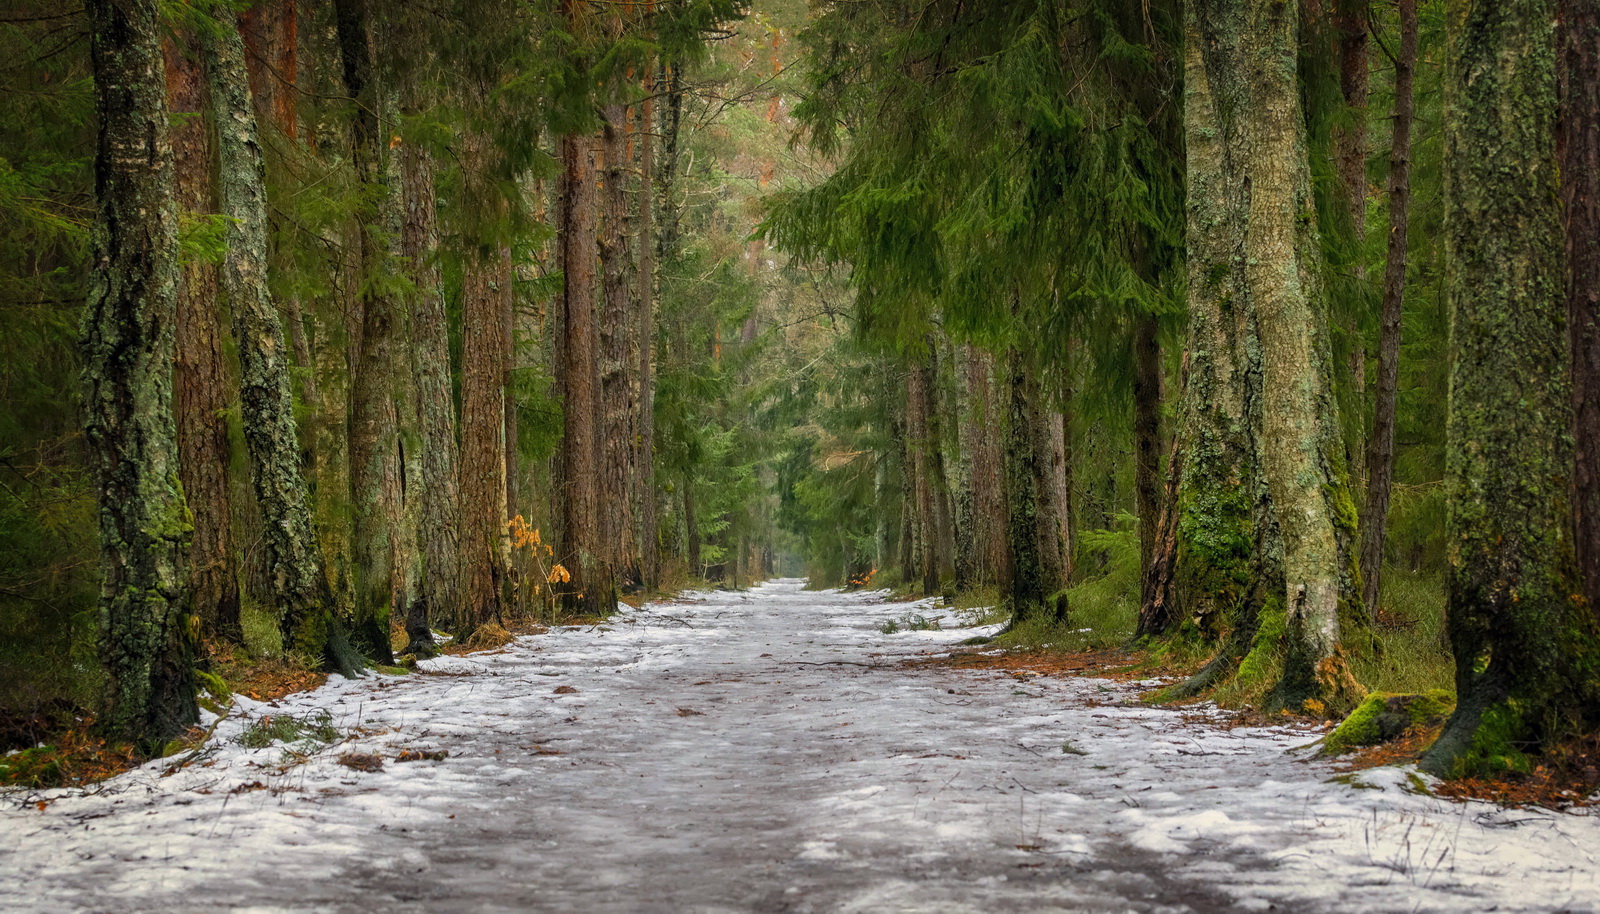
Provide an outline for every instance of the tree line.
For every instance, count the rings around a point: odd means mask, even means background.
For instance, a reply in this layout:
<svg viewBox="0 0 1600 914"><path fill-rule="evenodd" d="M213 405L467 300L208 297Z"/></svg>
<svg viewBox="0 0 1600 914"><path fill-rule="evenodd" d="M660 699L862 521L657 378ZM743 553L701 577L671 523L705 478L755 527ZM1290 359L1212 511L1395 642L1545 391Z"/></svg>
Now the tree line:
<svg viewBox="0 0 1600 914"><path fill-rule="evenodd" d="M817 576L859 582L880 571L930 594L994 585L1015 630L1080 625L1072 599L1119 588L1129 599L1128 634L1159 654L1198 644L1213 658L1166 696L1245 695L1266 707L1340 718L1367 694L1354 666L1382 656L1381 626L1418 609L1385 601L1384 585L1397 564L1440 574L1458 705L1422 764L1440 775L1527 771L1537 749L1595 727L1600 538L1594 533L1595 249L1597 5L1587 0L1480 3L1416 0L920 3L825 4L803 36L808 67L799 139L838 162L827 179L774 195L764 230L783 250L849 285L855 327L842 347L860 368L837 373L815 448L834 457L803 466L788 520Z"/></svg>
<svg viewBox="0 0 1600 914"><path fill-rule="evenodd" d="M742 5L726 0L397 3L345 0L333 4L41 0L16 6L0 23L13 66L5 71L0 206L9 370L4 381L3 609L7 722L34 710L94 711L101 735L156 747L196 721L196 668L247 643L309 668L347 673L435 652L435 629L463 638L517 618L608 615L621 592L648 593L706 575L746 580L763 574L752 438L740 408L727 409L740 358L720 345L758 297L742 263L741 226L717 208L731 155L705 156L720 105L759 109L770 71L739 61L784 29L760 17L741 35Z"/></svg>

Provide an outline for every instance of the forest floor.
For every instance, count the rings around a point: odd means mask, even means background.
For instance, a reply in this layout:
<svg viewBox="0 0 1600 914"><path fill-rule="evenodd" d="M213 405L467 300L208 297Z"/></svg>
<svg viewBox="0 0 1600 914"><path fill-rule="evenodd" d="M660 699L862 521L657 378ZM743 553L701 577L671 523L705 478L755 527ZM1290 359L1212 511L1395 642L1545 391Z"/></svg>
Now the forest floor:
<svg viewBox="0 0 1600 914"><path fill-rule="evenodd" d="M1150 707L1138 699L1153 683L1037 669L963 669L930 661L973 634L945 610L941 630L887 631L889 621L942 615L931 604L886 603L880 594L804 591L799 581L776 581L745 592L700 593L626 612L604 623L523 637L502 651L428 660L415 675L342 679L268 703L241 697L196 753L153 762L91 787L0 794L0 909L36 911L318 911L531 910L568 911L1222 911L1589 911L1600 908L1600 814L1500 807L1434 798L1414 770L1385 768L1344 775L1307 748L1322 732L1304 725L1236 726L1212 707Z"/></svg>

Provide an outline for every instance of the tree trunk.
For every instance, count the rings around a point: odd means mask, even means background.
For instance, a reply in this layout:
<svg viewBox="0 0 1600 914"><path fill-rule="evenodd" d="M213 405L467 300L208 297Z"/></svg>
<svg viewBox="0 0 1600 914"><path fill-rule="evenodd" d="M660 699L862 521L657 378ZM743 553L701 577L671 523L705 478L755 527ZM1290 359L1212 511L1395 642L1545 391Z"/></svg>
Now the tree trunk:
<svg viewBox="0 0 1600 914"><path fill-rule="evenodd" d="M928 406L926 368L920 364L911 364L906 370L906 444L913 510L913 539L914 559L923 594L930 595L939 593L939 559L934 514L934 495L929 473Z"/></svg>
<svg viewBox="0 0 1600 914"><path fill-rule="evenodd" d="M463 274L462 435L460 470L460 548L462 600L455 631L464 635L479 626L501 618L504 585L508 575L508 524L506 494L507 457L505 434L505 378L508 359L503 324L512 275L508 249L492 239L468 244ZM481 134L472 134L463 143L463 168L480 205L487 205L488 194L482 188L490 162L489 140Z"/></svg>
<svg viewBox="0 0 1600 914"><path fill-rule="evenodd" d="M605 167L602 198L603 216L599 244L602 273L603 312L599 327L601 354L601 484L599 489L601 524L600 542L605 560L624 586L637 586L639 578L631 500L634 446L631 331L635 324L630 310L632 285L628 272L632 257L627 211L626 107L615 102L606 105L603 135Z"/></svg>
<svg viewBox="0 0 1600 914"><path fill-rule="evenodd" d="M610 569L605 560L599 487L601 399L596 305L597 215L593 138L571 134L560 141L565 169L563 223L560 240L564 284L563 299L565 338L557 344L565 347L563 397L565 427L562 445L564 486L562 538L557 557L572 579L560 588L561 603L568 613L605 616L615 609L615 592Z"/></svg>
<svg viewBox="0 0 1600 914"><path fill-rule="evenodd" d="M1163 509L1160 470L1162 386L1163 377L1157 319L1154 315L1144 314L1135 318L1133 344L1133 424L1135 509L1138 520L1141 578L1148 575L1155 558Z"/></svg>
<svg viewBox="0 0 1600 914"><path fill-rule="evenodd" d="M1364 606L1374 619L1380 608L1382 563L1393 476L1400 347L1407 261L1410 179L1411 139L1414 117L1414 83L1418 36L1417 0L1399 0L1400 30L1399 56L1396 60L1395 101L1389 181L1389 235L1382 296L1379 346L1372 432L1368 440L1366 509L1362 515L1362 541L1361 566L1364 588Z"/></svg>
<svg viewBox="0 0 1600 914"><path fill-rule="evenodd" d="M1047 474L1040 490L1049 496L1045 504L1049 515L1043 521L1041 531L1042 549L1047 549L1059 566L1060 587L1065 587L1071 579L1074 569L1073 525L1071 492L1072 486L1072 467L1069 459L1067 417L1065 413L1046 407L1042 394L1038 402L1045 431L1041 439L1048 442Z"/></svg>
<svg viewBox="0 0 1600 914"><path fill-rule="evenodd" d="M1253 598L1266 589L1250 586L1262 571L1278 586L1275 568L1258 569L1256 560L1276 556L1270 510L1256 450L1260 403L1260 372L1241 260L1235 255L1245 231L1247 190L1237 161L1242 155L1246 88L1237 69L1225 66L1212 73L1207 61L1214 56L1226 59L1238 54L1237 37L1224 36L1211 51L1212 29L1203 26L1200 9L1193 2L1186 7L1185 118L1189 364L1179 434L1184 463L1176 511L1175 602L1207 633L1253 625L1260 609Z"/></svg>
<svg viewBox="0 0 1600 914"><path fill-rule="evenodd" d="M404 218L401 243L408 274L416 289L410 301L410 365L415 380L416 414L422 478L411 482L420 491L419 534L423 568L421 592L408 609L406 627L410 643L406 653L429 653L432 649L431 619L451 619L460 611L461 571L459 543L460 497L448 319L437 262L438 246L433 161L427 150L418 143L405 143L401 148Z"/></svg>
<svg viewBox="0 0 1600 914"><path fill-rule="evenodd" d="M172 369L178 266L173 155L169 140L159 11L152 0L90 0L91 58L99 123L94 176L99 215L93 232L82 349L86 439L98 497L100 545L99 645L107 695L98 726L110 737L153 745L178 735L198 719L193 671L196 641L188 617L186 574L191 528L178 472L179 451L172 411Z"/></svg>
<svg viewBox="0 0 1600 914"><path fill-rule="evenodd" d="M1552 29L1557 0L1512 0L1492 5L1455 0L1449 12L1451 57L1445 122L1447 287L1453 352L1447 457L1448 621L1456 661L1458 705L1438 740L1421 761L1425 771L1446 776L1481 776L1532 769L1529 753L1563 736L1589 732L1596 722L1600 685L1592 674L1600 655L1595 623L1573 573L1568 477L1573 465L1566 309L1563 302L1562 231L1556 146L1557 79Z"/></svg>
<svg viewBox="0 0 1600 914"><path fill-rule="evenodd" d="M240 363L241 416L252 466L253 485L264 520L264 549L286 650L321 658L328 668L351 674L359 668L332 616L332 600L302 475L289 379L288 352L279 318L267 287L267 212L262 155L249 96L242 40L226 19L224 28L206 41L208 74L219 148L221 212L229 219L222 281L232 306Z"/></svg>
<svg viewBox="0 0 1600 914"><path fill-rule="evenodd" d="M1287 638L1283 677L1275 691L1276 701L1292 708L1314 699L1336 714L1353 707L1363 694L1348 669L1341 647L1341 628L1359 602L1352 544L1356 517L1348 486L1329 368L1331 356L1319 275L1321 257L1295 57L1298 40L1298 8L1292 3L1269 9L1246 7L1254 19L1245 38L1246 56L1241 60L1256 100L1249 113L1252 138L1244 165L1250 187L1245 273L1261 343L1264 387L1261 462L1283 542L1284 598Z"/></svg>
<svg viewBox="0 0 1600 914"><path fill-rule="evenodd" d="M1585 595L1592 611L1600 616L1600 74L1600 0L1560 0L1560 62L1558 66L1561 94L1558 146L1560 151L1567 263L1567 302L1570 325L1575 441L1574 505L1575 549Z"/></svg>
<svg viewBox="0 0 1600 914"><path fill-rule="evenodd" d="M366 200L356 216L361 221L359 269L361 330L351 391L350 424L350 478L353 519L352 554L356 597L352 636L355 646L368 656L386 664L393 661L389 640L389 621L397 601L403 614L406 603L391 550L399 511L398 420L395 405L397 345L401 318L395 297L373 281L384 268L386 253L377 233L388 198L377 114L377 96L368 37L369 17L365 0L336 0L335 13L346 92L357 101L351 136L353 168Z"/></svg>
<svg viewBox="0 0 1600 914"><path fill-rule="evenodd" d="M274 124L286 138L297 139L298 20L297 15L297 0L266 0L251 5L239 18L247 52L247 60L256 64L248 67L250 91L258 123Z"/></svg>
<svg viewBox="0 0 1600 914"><path fill-rule="evenodd" d="M653 213L655 202L653 169L654 99L648 95L641 104L640 177L638 248L639 367L638 442L636 458L638 505L638 535L641 584L646 592L652 592L660 585L659 528L659 509L654 480L654 297L655 247Z"/></svg>
<svg viewBox="0 0 1600 914"><path fill-rule="evenodd" d="M1004 482L1007 510L1006 534L1010 572L1003 595L1011 610L1011 628L1038 619L1049 625L1066 621L1067 608L1064 601L1056 598L1064 583L1054 513L1049 509L1047 483L1050 473L1047 430L1041 418L1046 412L1041 403L1037 382L1025 356L1014 350L1008 356L1008 406L1004 429Z"/></svg>
<svg viewBox="0 0 1600 914"><path fill-rule="evenodd" d="M691 471L686 471L683 483L683 509L685 529L685 556L689 575L694 579L703 575L703 568L701 564L701 542L695 509L694 481Z"/></svg>
<svg viewBox="0 0 1600 914"><path fill-rule="evenodd" d="M218 271L215 264L196 258L183 263L177 299L174 397L183 490L193 518L190 576L195 611L201 621L203 635L237 643L241 641L239 586L232 542L229 469L231 448L225 415L231 403L218 307ZM176 169L176 192L179 211L199 216L215 213L211 153L204 116L205 107L204 76L194 43L186 38L181 47L168 42L166 57L167 92L172 111L188 116L171 129Z"/></svg>
<svg viewBox="0 0 1600 914"><path fill-rule="evenodd" d="M1333 153L1354 249L1352 253L1352 271L1361 286L1361 303L1365 304L1366 259L1364 249L1366 237L1367 169L1369 138L1367 119L1369 95L1369 0L1334 0L1334 20L1340 91L1346 109L1333 132ZM1362 404L1365 397L1366 353L1360 320L1352 318L1345 329L1350 341L1348 364L1353 404ZM1348 463L1354 463L1353 471L1360 475L1362 468L1359 458L1369 446L1363 439L1365 429L1358 421Z"/></svg>

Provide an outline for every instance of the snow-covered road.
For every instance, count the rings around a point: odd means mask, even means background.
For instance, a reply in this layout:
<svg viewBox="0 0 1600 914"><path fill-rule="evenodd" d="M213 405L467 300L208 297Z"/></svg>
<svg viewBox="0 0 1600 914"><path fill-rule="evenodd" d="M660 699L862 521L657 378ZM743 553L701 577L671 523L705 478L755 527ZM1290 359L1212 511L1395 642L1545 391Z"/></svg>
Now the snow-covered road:
<svg viewBox="0 0 1600 914"><path fill-rule="evenodd" d="M1219 729L1185 710L1140 706L1134 683L902 667L901 660L972 635L961 629L882 634L883 622L929 607L883 603L878 595L805 592L798 581L777 581L743 593L704 594L626 614L609 624L526 637L502 653L428 662L434 674L342 680L269 706L241 699L202 759L166 777L157 761L90 790L8 793L0 810L0 909L7 911L858 911L1221 911L1590 911L1600 909L1600 817L1448 803L1409 791L1405 771L1368 772L1354 785L1330 781L1332 768L1292 750L1315 735L1288 729ZM248 750L238 740L263 715L311 715L324 708L349 739L295 761L281 745ZM384 768L360 772L337 762L347 752L381 754ZM406 750L447 750L445 760L394 761Z"/></svg>

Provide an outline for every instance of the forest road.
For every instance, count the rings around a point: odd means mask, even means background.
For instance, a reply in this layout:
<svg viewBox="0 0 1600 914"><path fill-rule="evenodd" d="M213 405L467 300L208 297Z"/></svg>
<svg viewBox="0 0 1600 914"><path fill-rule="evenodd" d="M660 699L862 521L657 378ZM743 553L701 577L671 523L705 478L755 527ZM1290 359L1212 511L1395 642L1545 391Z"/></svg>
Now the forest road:
<svg viewBox="0 0 1600 914"><path fill-rule="evenodd" d="M1141 684L905 665L969 636L947 609L883 602L881 595L809 591L790 579L739 592L703 593L629 612L605 624L525 637L503 652L427 661L430 674L341 680L270 706L242 699L203 755L166 777L159 761L91 790L9 795L0 816L0 909L11 911L313 911L798 912L1595 910L1599 906L1596 818L1455 804L1409 791L1405 772L1375 771L1351 786L1298 748L1318 734L1289 728L1226 728L1212 711L1144 706ZM240 737L267 716L312 718L326 709L342 742L246 749ZM942 618L943 630L884 632L887 622L913 613ZM448 752L443 760L397 761L404 750ZM363 771L361 753L382 757L382 769Z"/></svg>

